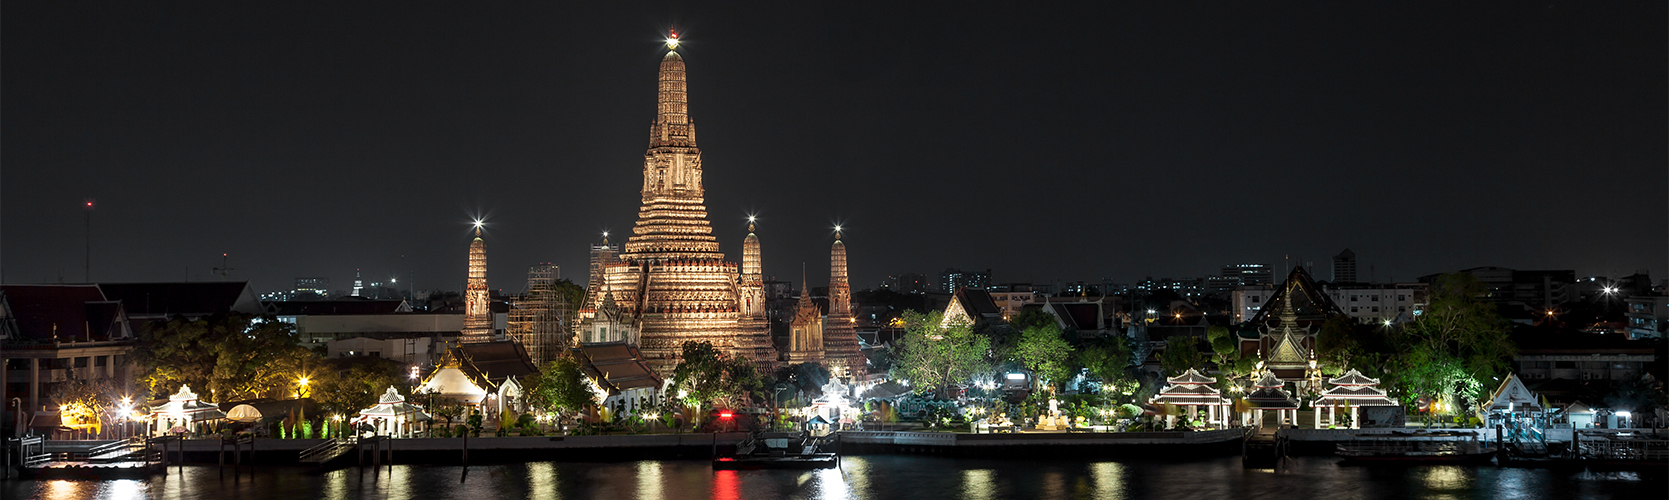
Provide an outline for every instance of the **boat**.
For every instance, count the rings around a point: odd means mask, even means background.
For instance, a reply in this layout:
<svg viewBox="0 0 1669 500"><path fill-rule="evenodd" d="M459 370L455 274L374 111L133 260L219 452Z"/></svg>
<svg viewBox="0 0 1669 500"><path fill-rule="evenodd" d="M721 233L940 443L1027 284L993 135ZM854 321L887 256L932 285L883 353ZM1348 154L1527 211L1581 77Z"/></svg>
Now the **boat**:
<svg viewBox="0 0 1669 500"><path fill-rule="evenodd" d="M1336 454L1344 458L1341 464L1399 463L1410 464L1466 464L1489 463L1497 452L1497 448L1479 441L1477 434L1465 432L1421 432L1371 435L1355 435L1353 439L1337 445Z"/></svg>
<svg viewBox="0 0 1669 500"><path fill-rule="evenodd" d="M836 434L820 437L815 437L805 432L798 433L778 432L758 432L736 445L734 453L713 458L712 463L714 470L797 469L823 469L839 467L839 454L825 450L832 449L838 438Z"/></svg>

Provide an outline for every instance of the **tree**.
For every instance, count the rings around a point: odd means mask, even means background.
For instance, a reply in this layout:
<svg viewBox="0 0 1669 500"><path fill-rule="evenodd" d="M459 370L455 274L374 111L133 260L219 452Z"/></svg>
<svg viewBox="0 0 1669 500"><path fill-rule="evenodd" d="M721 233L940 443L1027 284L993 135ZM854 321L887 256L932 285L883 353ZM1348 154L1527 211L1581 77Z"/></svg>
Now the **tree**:
<svg viewBox="0 0 1669 500"><path fill-rule="evenodd" d="M1507 335L1507 322L1497 314L1494 305L1484 300L1488 290L1469 274L1458 273L1440 276L1431 289L1429 306L1418 318L1400 331L1394 341L1399 350L1385 375L1390 378L1392 394L1401 398L1405 404L1413 405L1418 397L1430 397L1475 409L1493 386L1492 382L1504 376L1517 349Z"/></svg>
<svg viewBox="0 0 1669 500"><path fill-rule="evenodd" d="M1198 368L1202 366L1205 360L1205 355L1199 351L1198 338L1191 335L1177 335L1166 338L1166 347L1160 355L1161 366L1167 376L1177 376L1191 368Z"/></svg>
<svg viewBox="0 0 1669 500"><path fill-rule="evenodd" d="M720 352L709 342L684 342L679 363L674 370L673 387L686 407L697 409L714 408L737 408L751 402L753 396L762 392L763 384L752 362L741 356L731 356Z"/></svg>
<svg viewBox="0 0 1669 500"><path fill-rule="evenodd" d="M1052 321L1043 326L1031 326L1024 330L1020 341L1014 350L1013 358L1026 368L1058 388L1072 375L1069 363L1072 353L1072 347L1061 337L1059 329Z"/></svg>
<svg viewBox="0 0 1669 500"><path fill-rule="evenodd" d="M1106 383L1125 384L1134 381L1129 372L1133 349L1129 337L1118 335L1110 338L1091 340L1073 354L1077 365L1087 369L1089 373Z"/></svg>
<svg viewBox="0 0 1669 500"><path fill-rule="evenodd" d="M1219 326L1212 326L1207 329L1207 339L1210 347L1217 361L1219 373L1219 385L1226 388L1236 380L1248 377L1255 368L1256 360L1249 357L1244 357L1241 350L1238 336L1230 329Z"/></svg>
<svg viewBox="0 0 1669 500"><path fill-rule="evenodd" d="M546 411L556 413L561 421L580 413L588 407L601 403L586 376L578 361L570 356L562 356L545 364L539 373L533 378L528 395L529 403Z"/></svg>
<svg viewBox="0 0 1669 500"><path fill-rule="evenodd" d="M1040 309L1027 309L1009 318L1008 324L1018 331L1023 331L1027 329L1035 327L1054 326L1058 327L1058 323L1054 316Z"/></svg>
<svg viewBox="0 0 1669 500"><path fill-rule="evenodd" d="M910 381L916 393L924 393L968 380L976 374L990 370L990 365L986 357L990 350L990 339L972 332L971 326L964 322L942 325L943 313L935 312L925 315L908 310L902 317L907 326L905 333L897 341L892 376Z"/></svg>
<svg viewBox="0 0 1669 500"><path fill-rule="evenodd" d="M165 394L184 384L206 389L215 403L271 396L286 396L286 389L306 374L303 368L318 357L311 351L302 347L292 325L267 317L231 313L204 317L194 320L179 317L142 329L134 358L142 369L140 378L153 394Z"/></svg>
<svg viewBox="0 0 1669 500"><path fill-rule="evenodd" d="M387 388L403 386L400 363L384 358L350 357L328 360L322 363L322 368L311 384L313 388L311 396L326 411L346 416L356 415L358 411L374 405Z"/></svg>

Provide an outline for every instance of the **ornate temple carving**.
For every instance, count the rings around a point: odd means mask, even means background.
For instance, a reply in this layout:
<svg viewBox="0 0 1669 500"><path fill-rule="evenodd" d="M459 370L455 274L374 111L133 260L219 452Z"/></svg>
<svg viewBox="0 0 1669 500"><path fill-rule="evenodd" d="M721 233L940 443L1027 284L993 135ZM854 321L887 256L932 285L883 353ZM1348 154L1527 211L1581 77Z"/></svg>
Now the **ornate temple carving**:
<svg viewBox="0 0 1669 500"><path fill-rule="evenodd" d="M735 262L727 262L713 233L705 210L701 154L695 139L695 126L688 115L684 61L676 51L669 51L660 63L657 116L650 130L649 146L645 154L639 219L617 258L601 265L600 274L579 314L584 328L594 328L601 308L611 298L618 310L618 318L606 321L628 324L647 365L665 375L671 371L684 342L705 341L734 355L745 356L768 369L775 362L775 352L770 343L768 324L762 317L755 321L745 319L741 274Z"/></svg>
<svg viewBox="0 0 1669 500"><path fill-rule="evenodd" d="M493 340L493 323L486 279L486 262L484 241L481 237L481 230L478 224L475 231L476 235L470 246L468 265L468 278L464 297L465 309L464 328L461 333L460 343L488 342Z"/></svg>

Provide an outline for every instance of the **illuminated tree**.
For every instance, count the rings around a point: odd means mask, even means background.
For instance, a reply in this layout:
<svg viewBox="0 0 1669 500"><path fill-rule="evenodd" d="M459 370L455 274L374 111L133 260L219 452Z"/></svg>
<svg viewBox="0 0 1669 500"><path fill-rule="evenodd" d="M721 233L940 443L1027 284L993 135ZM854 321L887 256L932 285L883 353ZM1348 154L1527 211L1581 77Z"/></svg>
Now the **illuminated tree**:
<svg viewBox="0 0 1669 500"><path fill-rule="evenodd" d="M1023 331L1019 342L1012 353L1012 358L1053 386L1059 387L1071 377L1072 370L1069 364L1073 348L1061 337L1059 328L1053 321L1040 326L1030 326Z"/></svg>
<svg viewBox="0 0 1669 500"><path fill-rule="evenodd" d="M1198 348L1198 338L1191 335L1177 335L1165 339L1166 347L1160 354L1161 367L1164 371L1166 376L1177 376L1191 368L1197 368L1204 364L1205 356Z"/></svg>
<svg viewBox="0 0 1669 500"><path fill-rule="evenodd" d="M586 377L578 361L570 356L562 356L545 364L538 375L531 382L528 397L529 403L546 411L557 414L560 420L565 419L601 402L594 391L592 384Z"/></svg>
<svg viewBox="0 0 1669 500"><path fill-rule="evenodd" d="M155 324L141 331L134 359L142 368L140 378L153 394L166 394L183 384L209 389L211 401L220 402L288 395L287 390L299 378L306 375L303 369L318 356L301 345L293 326L270 317L245 315L233 313L193 319L175 318L161 324Z"/></svg>
<svg viewBox="0 0 1669 500"><path fill-rule="evenodd" d="M680 362L674 369L673 388L679 395L680 402L686 407L695 409L716 408L738 408L749 403L754 395L762 393L763 384L753 364L744 357L728 355L717 350L710 342L684 342Z"/></svg>
<svg viewBox="0 0 1669 500"><path fill-rule="evenodd" d="M893 366L893 377L910 381L915 392L920 393L943 389L950 385L967 381L975 375L992 369L986 355L990 352L990 341L987 337L973 333L970 325L960 321L944 326L942 313L936 312L925 315L907 310L902 318L907 326L904 335L897 340Z"/></svg>
<svg viewBox="0 0 1669 500"><path fill-rule="evenodd" d="M1508 323L1497 314L1493 304L1483 299L1488 290L1468 273L1442 275L1431 288L1429 307L1413 322L1394 334L1393 341L1398 349L1385 374L1390 379L1391 393L1411 406L1421 396L1462 404L1475 410L1496 381L1508 372L1510 360L1517 350L1508 336Z"/></svg>

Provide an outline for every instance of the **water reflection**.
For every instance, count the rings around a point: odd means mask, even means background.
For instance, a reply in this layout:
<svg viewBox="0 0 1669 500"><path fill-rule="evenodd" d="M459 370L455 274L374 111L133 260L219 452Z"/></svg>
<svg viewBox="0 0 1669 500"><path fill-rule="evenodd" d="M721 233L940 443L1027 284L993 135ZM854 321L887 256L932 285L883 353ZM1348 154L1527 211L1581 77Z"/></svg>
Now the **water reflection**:
<svg viewBox="0 0 1669 500"><path fill-rule="evenodd" d="M1017 498L1144 499L1282 498L1295 500L1445 498L1656 498L1666 489L1663 474L1608 473L1596 474L1490 467L1340 467L1330 458L1301 458L1272 473L1245 471L1236 457L1208 458L1189 462L965 459L900 456L846 457L840 468L811 471L714 471L705 459L594 463L560 462L474 466L462 484L458 466L402 466L321 472L314 468L261 466L253 476L221 476L214 466L171 468L169 475L145 480L95 481L63 480L17 480L0 483L0 496L9 499L47 498L52 500L158 498L260 500L395 498L502 498L546 500L577 498L664 500L786 498L853 499L923 498L930 500Z"/></svg>
<svg viewBox="0 0 1669 500"><path fill-rule="evenodd" d="M529 495L530 500L556 500L560 497L557 491L557 472L552 463L548 462L527 463L527 476Z"/></svg>
<svg viewBox="0 0 1669 500"><path fill-rule="evenodd" d="M962 476L962 498L969 500L988 500L997 498L995 490L994 471L989 469L982 469L978 470L964 470Z"/></svg>
<svg viewBox="0 0 1669 500"><path fill-rule="evenodd" d="M1095 488L1093 497L1097 500L1120 500L1124 498L1122 479L1125 473L1122 464L1115 462L1102 462L1089 465L1090 475L1094 482Z"/></svg>
<svg viewBox="0 0 1669 500"><path fill-rule="evenodd" d="M723 470L713 472L713 479L712 498L719 500L735 500L740 498L738 487L737 471Z"/></svg>
<svg viewBox="0 0 1669 500"><path fill-rule="evenodd" d="M636 464L637 482L637 498L643 500L660 500L664 499L662 489L663 481L661 471L661 463L657 461L641 461Z"/></svg>

